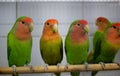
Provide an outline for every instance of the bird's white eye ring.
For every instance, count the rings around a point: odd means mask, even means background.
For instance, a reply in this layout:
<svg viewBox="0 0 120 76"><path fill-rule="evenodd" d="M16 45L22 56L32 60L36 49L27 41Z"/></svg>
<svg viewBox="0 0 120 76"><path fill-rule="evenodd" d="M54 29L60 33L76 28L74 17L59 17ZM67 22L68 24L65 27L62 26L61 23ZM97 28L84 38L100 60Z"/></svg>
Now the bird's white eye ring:
<svg viewBox="0 0 120 76"><path fill-rule="evenodd" d="M77 26L81 26L81 24L77 24Z"/></svg>

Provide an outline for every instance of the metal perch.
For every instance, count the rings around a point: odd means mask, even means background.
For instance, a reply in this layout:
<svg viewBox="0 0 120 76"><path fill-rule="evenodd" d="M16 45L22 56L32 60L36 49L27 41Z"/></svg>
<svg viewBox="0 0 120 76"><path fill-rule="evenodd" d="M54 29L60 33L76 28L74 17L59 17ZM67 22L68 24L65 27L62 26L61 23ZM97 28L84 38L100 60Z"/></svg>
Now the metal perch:
<svg viewBox="0 0 120 76"><path fill-rule="evenodd" d="M59 66L59 69L58 66L55 65L46 67L49 69L45 70L45 66L33 66L31 71L30 67L26 66L22 67L16 67L16 73L20 74L24 74L37 73L46 73L61 72L66 72L81 71L99 71L114 70L120 70L120 66L118 64L112 63L107 63L106 65L105 63L105 68L103 69L101 65L102 64L89 64L87 70L84 64L82 65L68 65L68 69L65 69L65 65L63 65ZM0 67L0 74L12 74L13 72L13 68L11 67Z"/></svg>

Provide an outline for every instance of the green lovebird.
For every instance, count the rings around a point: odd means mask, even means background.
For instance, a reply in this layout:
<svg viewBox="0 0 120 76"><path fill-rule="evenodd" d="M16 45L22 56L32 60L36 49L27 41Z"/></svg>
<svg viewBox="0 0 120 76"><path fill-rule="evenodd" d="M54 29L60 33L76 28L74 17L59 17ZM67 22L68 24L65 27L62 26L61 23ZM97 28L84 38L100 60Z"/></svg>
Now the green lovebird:
<svg viewBox="0 0 120 76"><path fill-rule="evenodd" d="M51 65L56 65L60 63L61 63L61 62L63 58L63 46L62 39L58 31L58 21L55 19L49 19L45 22L43 32L41 37L40 40L40 52L43 59L46 64ZM60 73L56 73L55 72L56 76L60 76Z"/></svg>
<svg viewBox="0 0 120 76"><path fill-rule="evenodd" d="M96 57L101 52L99 50L101 46L101 43L103 39L104 33L110 26L111 25L111 22L106 18L105 17L99 17L96 19L96 25L98 28L97 28L97 31L95 33L93 38L93 50L92 51L90 51L89 55L88 55L88 58L87 60L89 63L94 63L94 58L96 58ZM96 53L94 54L94 58L93 58L93 55L91 54ZM93 59L92 58L93 58Z"/></svg>
<svg viewBox="0 0 120 76"><path fill-rule="evenodd" d="M115 55L116 55L120 47L120 22L115 22L117 23L112 23L110 27L108 28L104 34L103 39L101 43L101 45L98 50L96 50L96 53L93 54L93 57L94 63L104 62L105 63L110 63L114 62ZM95 76L97 72L96 70L96 72L92 72L92 76ZM99 53L97 53L97 51L99 51Z"/></svg>
<svg viewBox="0 0 120 76"><path fill-rule="evenodd" d="M73 22L72 23L69 28L65 41L65 50L67 61L68 63L73 65L82 64L86 62L89 48L89 42L88 33L89 29L88 26L88 22L85 20L76 20ZM71 75L74 76L79 76L80 72L71 72Z"/></svg>
<svg viewBox="0 0 120 76"><path fill-rule="evenodd" d="M14 65L15 66L24 66L26 63L26 65L30 63L31 59L32 42L32 38L31 33L33 29L33 22L32 18L25 16L21 16L23 17L19 17L16 21L14 25L10 31L7 36L7 51L8 63L10 67ZM18 74L15 75L14 73L13 76L18 76Z"/></svg>

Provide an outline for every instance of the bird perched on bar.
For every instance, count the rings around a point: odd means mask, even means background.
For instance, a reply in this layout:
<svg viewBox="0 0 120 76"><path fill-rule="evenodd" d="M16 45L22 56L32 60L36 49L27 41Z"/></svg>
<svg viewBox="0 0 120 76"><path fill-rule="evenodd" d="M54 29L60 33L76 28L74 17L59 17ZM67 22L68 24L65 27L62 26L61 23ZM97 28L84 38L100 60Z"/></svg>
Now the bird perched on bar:
<svg viewBox="0 0 120 76"><path fill-rule="evenodd" d="M44 23L44 27L41 38L40 39L40 51L42 58L46 64L51 65L59 65L61 62L63 58L63 46L62 39L58 31L58 20L54 19L49 19ZM60 73L55 73L56 76L60 76ZM47 65L46 68L47 70ZM59 66L58 67L59 69Z"/></svg>
<svg viewBox="0 0 120 76"><path fill-rule="evenodd" d="M108 28L104 34L103 39L101 43L101 44L100 48L96 51L95 50L96 53L93 54L93 57L94 63L98 63L100 62L104 63L102 62L106 63L110 63L114 62L115 55L116 55L120 47L120 22L114 22L116 23L112 23L110 27ZM92 71L92 76L95 76L97 72L97 71L93 72ZM104 70L105 64L103 64L102 68L103 67ZM119 63L115 62L116 63L120 65ZM99 52L98 54L97 52L98 50ZM96 54L98 55L95 55Z"/></svg>
<svg viewBox="0 0 120 76"><path fill-rule="evenodd" d="M8 63L10 67L12 66L14 67L14 71L15 73L16 66L21 66L28 65L30 63L31 59L32 43L32 38L31 33L33 30L33 22L32 18L26 16L22 16L18 18L14 24L12 28L8 34L7 37L7 51ZM13 76L18 76L18 74L14 73Z"/></svg>
<svg viewBox="0 0 120 76"><path fill-rule="evenodd" d="M76 20L72 22L69 28L67 35L65 39L65 51L68 64L76 65L78 64L82 64L86 62L89 48L89 43L88 32L89 30L88 26L88 22L85 20ZM79 76L80 72L71 72L71 76Z"/></svg>
<svg viewBox="0 0 120 76"><path fill-rule="evenodd" d="M97 57L100 51L98 50L100 49L102 40L103 40L104 32L110 27L111 23L107 18L103 17L98 17L96 20L96 26L98 27L97 30L94 35L93 40L93 50L91 51L90 52L88 56L87 62L88 61L90 63L94 63L94 60L96 57L96 55ZM93 57L93 55L91 54L95 53L94 55L94 59ZM92 58L93 58L93 59L92 60Z"/></svg>

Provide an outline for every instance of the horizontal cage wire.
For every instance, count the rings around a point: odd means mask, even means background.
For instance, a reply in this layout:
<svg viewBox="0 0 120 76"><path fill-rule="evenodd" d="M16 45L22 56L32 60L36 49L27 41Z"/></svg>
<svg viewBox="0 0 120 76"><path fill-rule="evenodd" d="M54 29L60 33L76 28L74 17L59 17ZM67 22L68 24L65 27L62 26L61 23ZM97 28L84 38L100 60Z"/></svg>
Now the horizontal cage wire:
<svg viewBox="0 0 120 76"><path fill-rule="evenodd" d="M118 0L0 0L0 2L17 2L15 1L22 2L32 2L41 1L45 2L52 1L58 1L71 2L75 2L79 1L86 2L111 2L120 1Z"/></svg>

